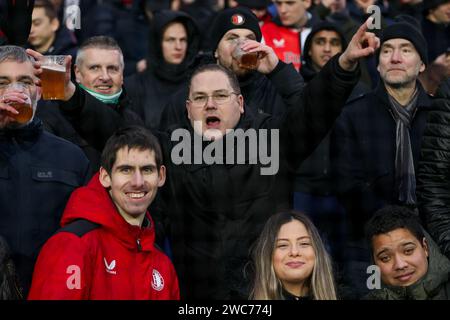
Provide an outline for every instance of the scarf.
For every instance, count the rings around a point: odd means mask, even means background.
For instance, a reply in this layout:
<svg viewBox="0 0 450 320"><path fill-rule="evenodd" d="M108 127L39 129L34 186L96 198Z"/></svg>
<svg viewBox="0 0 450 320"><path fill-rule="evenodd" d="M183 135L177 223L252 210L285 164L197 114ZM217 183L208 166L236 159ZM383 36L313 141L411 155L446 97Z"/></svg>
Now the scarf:
<svg viewBox="0 0 450 320"><path fill-rule="evenodd" d="M109 95L96 92L87 88L81 84L79 84L80 87L88 93L97 99L106 104L117 104L119 100L120 95L121 95L123 90L122 89L118 92L114 94Z"/></svg>
<svg viewBox="0 0 450 320"><path fill-rule="evenodd" d="M414 165L410 138L409 129L412 121L414 117L417 106L418 92L417 87L410 101L404 107L396 100L392 96L388 95L390 102L390 107L391 113L396 123L396 143L395 166L395 178L399 193L399 202L409 205L414 205L416 202L416 196L415 192L416 188L416 182Z"/></svg>

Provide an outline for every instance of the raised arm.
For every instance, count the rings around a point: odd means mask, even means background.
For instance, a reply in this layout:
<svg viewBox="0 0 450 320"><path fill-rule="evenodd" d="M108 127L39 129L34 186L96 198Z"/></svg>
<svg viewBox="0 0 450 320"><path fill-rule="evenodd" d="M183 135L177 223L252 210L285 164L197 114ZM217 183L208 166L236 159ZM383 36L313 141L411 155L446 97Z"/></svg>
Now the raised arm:
<svg viewBox="0 0 450 320"><path fill-rule="evenodd" d="M358 30L353 37L347 48L341 55L333 57L311 81L305 86L302 96L297 102L297 107L289 110L285 117L278 125L281 130L283 140L289 142L286 151L287 159L294 170L306 157L310 155L330 130L357 82L359 78L358 60L374 53L379 46L379 40L374 34L366 32L370 18Z"/></svg>

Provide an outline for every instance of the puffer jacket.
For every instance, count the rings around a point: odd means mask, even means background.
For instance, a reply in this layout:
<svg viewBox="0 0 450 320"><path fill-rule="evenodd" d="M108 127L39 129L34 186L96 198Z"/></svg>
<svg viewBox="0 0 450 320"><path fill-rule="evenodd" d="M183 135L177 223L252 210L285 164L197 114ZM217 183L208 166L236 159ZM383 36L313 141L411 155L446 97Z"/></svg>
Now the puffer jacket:
<svg viewBox="0 0 450 320"><path fill-rule="evenodd" d="M432 105L433 109L429 114L425 131L422 143L421 156L421 160L419 164L418 177L417 197L419 204L420 211L429 231L438 244L443 253L450 258L450 125L450 78L448 78L440 87L436 94Z"/></svg>

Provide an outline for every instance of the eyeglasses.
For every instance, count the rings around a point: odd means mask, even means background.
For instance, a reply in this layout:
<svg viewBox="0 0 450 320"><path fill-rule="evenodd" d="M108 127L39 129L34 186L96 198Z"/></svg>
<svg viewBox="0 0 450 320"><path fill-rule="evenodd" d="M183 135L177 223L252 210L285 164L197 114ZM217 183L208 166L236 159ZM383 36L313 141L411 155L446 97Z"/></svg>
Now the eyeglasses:
<svg viewBox="0 0 450 320"><path fill-rule="evenodd" d="M198 107L204 107L207 103L207 102L210 96L211 97L214 103L218 105L224 104L230 102L232 94L233 95L239 95L239 93L231 92L230 93L226 92L216 92L218 93L214 93L211 95L203 95L205 94L193 96L193 99L188 99L188 100L193 106Z"/></svg>

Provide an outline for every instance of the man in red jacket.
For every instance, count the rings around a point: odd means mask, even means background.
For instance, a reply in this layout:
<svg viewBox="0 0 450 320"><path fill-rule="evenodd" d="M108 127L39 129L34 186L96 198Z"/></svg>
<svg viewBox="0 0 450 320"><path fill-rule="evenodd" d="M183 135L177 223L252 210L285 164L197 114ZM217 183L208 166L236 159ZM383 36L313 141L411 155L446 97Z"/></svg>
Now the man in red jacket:
<svg viewBox="0 0 450 320"><path fill-rule="evenodd" d="M264 24L261 29L265 43L269 46L273 48L279 59L286 63L292 63L298 71L301 67L301 56L305 41L316 21L315 17L307 11L311 5L311 0L273 0L278 12L278 16L270 22Z"/></svg>
<svg viewBox="0 0 450 320"><path fill-rule="evenodd" d="M99 174L95 175L87 186L77 189L72 195L65 209L61 223L62 227L43 247L35 267L29 299L159 299L179 299L178 279L174 268L168 257L154 245L155 228L147 209L154 199L158 189L164 184L166 175L165 168L162 164L162 153L157 139L144 128L136 127L126 127L116 132L108 141L103 152Z"/></svg>

